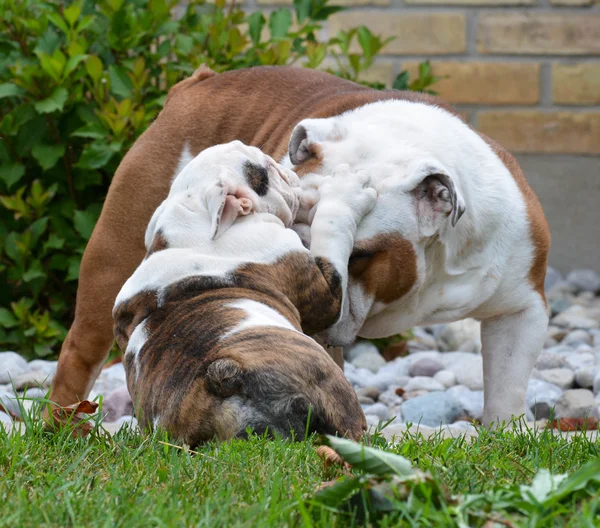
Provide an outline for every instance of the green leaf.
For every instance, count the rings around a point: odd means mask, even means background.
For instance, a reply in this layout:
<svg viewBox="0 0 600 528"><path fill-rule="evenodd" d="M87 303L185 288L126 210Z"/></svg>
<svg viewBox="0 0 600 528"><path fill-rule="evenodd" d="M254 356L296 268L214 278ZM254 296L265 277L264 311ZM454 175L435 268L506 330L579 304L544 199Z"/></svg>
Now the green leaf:
<svg viewBox="0 0 600 528"><path fill-rule="evenodd" d="M49 25L44 33L40 38L34 50L35 54L41 53L45 53L49 55L52 55L60 44L61 39L57 32Z"/></svg>
<svg viewBox="0 0 600 528"><path fill-rule="evenodd" d="M98 123L89 123L71 133L71 136L76 137L80 137L96 139L105 139L107 135L107 131Z"/></svg>
<svg viewBox="0 0 600 528"><path fill-rule="evenodd" d="M36 102L34 105L35 108L39 113L44 114L50 113L56 111L63 111L63 109L68 97L68 93L67 89L63 87L60 87L55 89L50 97L41 101Z"/></svg>
<svg viewBox="0 0 600 528"><path fill-rule="evenodd" d="M0 326L7 328L11 328L18 325L18 321L14 316L11 311L5 308L0 308Z"/></svg>
<svg viewBox="0 0 600 528"><path fill-rule="evenodd" d="M343 478L339 480L334 484L325 488L317 493L314 497L315 500L320 503L330 507L337 507L347 500L355 491L362 487L365 481L365 476L355 476L350 478Z"/></svg>
<svg viewBox="0 0 600 528"><path fill-rule="evenodd" d="M51 233L47 240L44 244L43 248L45 252L46 251L52 249L60 249L64 246L65 240L54 233Z"/></svg>
<svg viewBox="0 0 600 528"><path fill-rule="evenodd" d="M57 27L63 31L66 35L69 31L69 28L65 22L60 16L58 13L48 13L47 16L50 21Z"/></svg>
<svg viewBox="0 0 600 528"><path fill-rule="evenodd" d="M97 216L89 211L85 211L77 210L74 214L74 226L76 230L85 240L89 240L94 228L95 224L97 220Z"/></svg>
<svg viewBox="0 0 600 528"><path fill-rule="evenodd" d="M24 282L28 283L36 279L41 278L46 278L46 275L41 266L41 263L37 260L32 263L32 264L28 270L24 273L22 277Z"/></svg>
<svg viewBox="0 0 600 528"><path fill-rule="evenodd" d="M289 9L285 8L282 8L277 10L272 13L269 19L269 26L272 38L277 39L284 38L287 34L292 22L291 13Z"/></svg>
<svg viewBox="0 0 600 528"><path fill-rule="evenodd" d="M90 56L86 59L85 66L86 70L88 74L95 83L101 78L103 71L103 65L101 60L96 56Z"/></svg>
<svg viewBox="0 0 600 528"><path fill-rule="evenodd" d="M73 281L74 280L78 280L79 276L80 265L81 261L79 257L71 257L69 260L67 277L65 278L65 282Z"/></svg>
<svg viewBox="0 0 600 528"><path fill-rule="evenodd" d="M396 90L407 90L408 88L409 75L408 71L403 71L399 73L394 81L392 88Z"/></svg>
<svg viewBox="0 0 600 528"><path fill-rule="evenodd" d="M263 15L261 11L256 11L249 16L248 21L249 31L251 39L255 46L259 44L261 37L262 30L266 21L265 17Z"/></svg>
<svg viewBox="0 0 600 528"><path fill-rule="evenodd" d="M180 52L184 54L188 54L192 51L194 44L194 40L192 36L180 34L176 36L175 45L176 49Z"/></svg>
<svg viewBox="0 0 600 528"><path fill-rule="evenodd" d="M25 166L21 164L15 163L5 164L0 165L0 180L4 181L6 185L7 189L11 189L15 184L19 182L25 173Z"/></svg>
<svg viewBox="0 0 600 528"><path fill-rule="evenodd" d="M37 220L33 223L31 225L28 229L32 232L33 236L32 244L35 246L40 237L45 231L47 227L48 223L48 217L42 217Z"/></svg>
<svg viewBox="0 0 600 528"><path fill-rule="evenodd" d="M11 97L23 95L24 92L22 88L12 83L4 83L0 85L0 99L8 97Z"/></svg>
<svg viewBox="0 0 600 528"><path fill-rule="evenodd" d="M79 17L81 13L82 7L82 3L83 2L79 1L74 2L68 7L63 10L63 15L68 24L72 27Z"/></svg>
<svg viewBox="0 0 600 528"><path fill-rule="evenodd" d="M399 476L406 476L412 474L413 470L410 462L404 457L377 449L371 448L350 440L327 435L326 438L326 443L332 447L343 459L355 468L380 476L395 474Z"/></svg>
<svg viewBox="0 0 600 528"><path fill-rule="evenodd" d="M65 144L53 145L46 145L38 143L32 149L32 155L38 162L44 171L48 170L55 166L58 161L65 153Z"/></svg>
<svg viewBox="0 0 600 528"><path fill-rule="evenodd" d="M294 0L293 3L295 9L298 22L301 23L307 18L309 17L311 9L311 0Z"/></svg>
<svg viewBox="0 0 600 528"><path fill-rule="evenodd" d="M97 141L90 144L86 145L79 160L75 166L84 169L98 169L104 167L110 160L115 153L115 152L111 145L108 145L103 142Z"/></svg>
<svg viewBox="0 0 600 528"><path fill-rule="evenodd" d="M123 67L114 65L110 65L109 68L109 76L111 84L111 92L115 95L125 98L131 98L133 93L134 86L132 81Z"/></svg>
<svg viewBox="0 0 600 528"><path fill-rule="evenodd" d="M88 56L84 54L79 54L81 55L76 55L69 58L66 63L63 73L63 78L66 79L75 69L83 60L87 59Z"/></svg>

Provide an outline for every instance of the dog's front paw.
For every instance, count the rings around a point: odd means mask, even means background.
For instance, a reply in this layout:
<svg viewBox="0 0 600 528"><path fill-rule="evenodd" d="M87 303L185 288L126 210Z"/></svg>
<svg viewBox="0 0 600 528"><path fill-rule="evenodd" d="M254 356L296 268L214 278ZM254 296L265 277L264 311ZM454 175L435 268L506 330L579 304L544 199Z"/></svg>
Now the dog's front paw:
<svg viewBox="0 0 600 528"><path fill-rule="evenodd" d="M319 188L320 202L340 202L347 206L352 213L354 217L355 222L358 223L372 210L376 202L377 196L377 192L371 185L369 174L364 171L351 171L349 165L341 165L336 168L333 175L324 179L324 180Z"/></svg>

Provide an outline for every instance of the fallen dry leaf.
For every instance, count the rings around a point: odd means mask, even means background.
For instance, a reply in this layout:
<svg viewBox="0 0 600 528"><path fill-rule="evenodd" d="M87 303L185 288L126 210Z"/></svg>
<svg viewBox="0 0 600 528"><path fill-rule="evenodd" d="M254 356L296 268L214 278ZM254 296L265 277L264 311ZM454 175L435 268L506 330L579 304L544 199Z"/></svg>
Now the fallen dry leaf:
<svg viewBox="0 0 600 528"><path fill-rule="evenodd" d="M408 355L408 341L402 341L391 344L386 347L382 353L382 355L386 362L390 362L399 357L404 357Z"/></svg>
<svg viewBox="0 0 600 528"><path fill-rule="evenodd" d="M62 424L69 424L73 427L71 434L74 438L81 437L85 437L93 430L94 426L87 415L95 413L98 406L98 403L85 400L66 407L61 407L55 408L52 412L55 421Z"/></svg>
<svg viewBox="0 0 600 528"><path fill-rule="evenodd" d="M350 470L351 466L341 458L339 454L334 451L331 447L322 445L317 448L317 454L322 460L326 468L327 469L333 465L337 465L340 466L346 470Z"/></svg>
<svg viewBox="0 0 600 528"><path fill-rule="evenodd" d="M562 431L576 431L597 430L599 422L596 418L589 417L587 418L562 418L553 420L548 423L547 428L556 429Z"/></svg>

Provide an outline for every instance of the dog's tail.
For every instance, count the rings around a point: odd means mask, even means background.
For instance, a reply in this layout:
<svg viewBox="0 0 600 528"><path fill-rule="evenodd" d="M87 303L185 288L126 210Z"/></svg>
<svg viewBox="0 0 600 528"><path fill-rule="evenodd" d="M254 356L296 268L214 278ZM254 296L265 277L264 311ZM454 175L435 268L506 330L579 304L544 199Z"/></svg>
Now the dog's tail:
<svg viewBox="0 0 600 528"><path fill-rule="evenodd" d="M196 84L216 75L217 74L204 64L202 64L196 69L192 75L176 84L169 90L165 103L165 106L173 96L179 93L183 90L190 88Z"/></svg>

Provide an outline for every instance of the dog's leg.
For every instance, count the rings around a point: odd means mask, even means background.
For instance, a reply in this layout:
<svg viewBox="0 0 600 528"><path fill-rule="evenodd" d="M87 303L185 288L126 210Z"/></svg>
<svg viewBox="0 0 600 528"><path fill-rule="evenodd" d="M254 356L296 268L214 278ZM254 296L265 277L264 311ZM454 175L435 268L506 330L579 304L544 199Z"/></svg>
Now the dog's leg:
<svg viewBox="0 0 600 528"><path fill-rule="evenodd" d="M517 313L487 319L482 322L481 330L484 380L484 405L483 424L488 427L492 422L496 424L510 420L513 416L517 417L525 413L525 401L529 379L538 356L542 349L546 334L548 322L548 317L545 305L540 301Z"/></svg>

